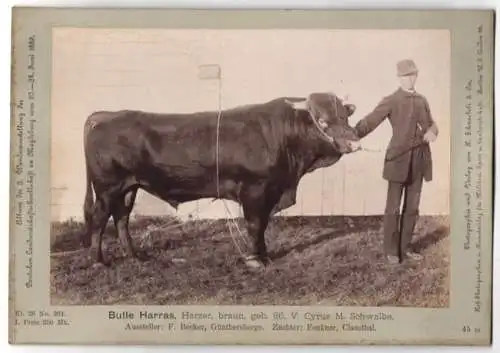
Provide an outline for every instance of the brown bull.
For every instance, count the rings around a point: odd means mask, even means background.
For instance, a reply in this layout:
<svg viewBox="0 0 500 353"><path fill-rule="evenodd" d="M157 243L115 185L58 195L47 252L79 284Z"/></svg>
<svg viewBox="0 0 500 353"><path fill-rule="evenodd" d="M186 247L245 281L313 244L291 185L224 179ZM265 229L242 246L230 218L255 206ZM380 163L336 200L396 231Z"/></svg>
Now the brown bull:
<svg viewBox="0 0 500 353"><path fill-rule="evenodd" d="M242 206L247 230L254 242L250 256L262 263L268 261L264 234L271 215L295 204L297 187L302 177L316 169L329 166L337 162L343 154L356 150L358 138L347 120L356 108L352 105L343 103L340 98L331 94L317 93L305 98L278 98L262 104L256 104L215 112L201 112L189 114L162 114L128 110L95 112L85 121L84 140L87 180L87 189L84 205L84 213L87 231L83 239L84 244L91 247L91 258L96 262L109 263L102 249L102 234L109 217L113 217L119 238L128 255L141 257L131 240L128 229L129 217L139 188L176 207L180 203L205 198L219 198L235 201ZM94 203L93 190L97 196Z"/></svg>

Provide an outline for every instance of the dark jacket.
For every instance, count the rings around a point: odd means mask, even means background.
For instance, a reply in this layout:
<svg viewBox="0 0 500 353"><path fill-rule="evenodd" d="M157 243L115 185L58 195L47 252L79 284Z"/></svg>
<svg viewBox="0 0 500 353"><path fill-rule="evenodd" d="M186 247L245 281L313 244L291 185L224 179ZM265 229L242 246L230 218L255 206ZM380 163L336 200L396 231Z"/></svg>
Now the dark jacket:
<svg viewBox="0 0 500 353"><path fill-rule="evenodd" d="M392 94L383 98L374 110L358 123L355 128L359 137L362 138L371 132L388 118L393 130L393 135L390 141L386 152L383 173L383 178L390 181L405 182L408 178L411 166L412 176L422 173L426 181L432 180L432 157L429 144L423 141L423 136L430 128L437 137L438 129L432 117L427 99L423 96L415 92L409 92L399 88Z"/></svg>

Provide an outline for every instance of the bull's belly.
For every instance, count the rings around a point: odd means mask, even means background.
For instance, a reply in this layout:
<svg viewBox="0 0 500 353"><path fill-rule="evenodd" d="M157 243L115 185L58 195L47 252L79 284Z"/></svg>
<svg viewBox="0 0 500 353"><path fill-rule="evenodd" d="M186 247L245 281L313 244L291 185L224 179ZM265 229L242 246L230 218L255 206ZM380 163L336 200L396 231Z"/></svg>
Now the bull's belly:
<svg viewBox="0 0 500 353"><path fill-rule="evenodd" d="M153 195L169 203L175 207L180 203L192 201L205 198L215 198L219 197L234 201L238 201L238 195L239 185L234 181L221 179L218 184L215 178L210 178L206 173L195 177L193 176L165 174L161 176L157 173L154 178L140 178L137 183L140 188Z"/></svg>

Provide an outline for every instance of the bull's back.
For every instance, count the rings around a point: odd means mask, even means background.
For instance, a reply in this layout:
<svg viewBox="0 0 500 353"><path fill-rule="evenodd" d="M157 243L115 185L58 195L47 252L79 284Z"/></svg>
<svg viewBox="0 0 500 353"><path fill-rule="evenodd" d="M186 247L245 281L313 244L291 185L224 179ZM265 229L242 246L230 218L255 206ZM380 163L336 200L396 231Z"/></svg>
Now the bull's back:
<svg viewBox="0 0 500 353"><path fill-rule="evenodd" d="M231 169L238 165L242 168L261 173L276 162L277 147L280 142L280 132L273 131L273 119L279 120L284 105L275 99L267 103L242 106L218 112L210 111L187 114L162 114L128 110L95 112L88 117L85 127L86 150L88 158L101 159L93 163L103 168L120 168L124 171L134 172L143 165L169 168L173 166L172 170L184 170L188 167L190 173L201 174L215 166L217 153L220 166L228 165ZM217 129L219 116L221 125ZM220 145L217 151L217 139Z"/></svg>

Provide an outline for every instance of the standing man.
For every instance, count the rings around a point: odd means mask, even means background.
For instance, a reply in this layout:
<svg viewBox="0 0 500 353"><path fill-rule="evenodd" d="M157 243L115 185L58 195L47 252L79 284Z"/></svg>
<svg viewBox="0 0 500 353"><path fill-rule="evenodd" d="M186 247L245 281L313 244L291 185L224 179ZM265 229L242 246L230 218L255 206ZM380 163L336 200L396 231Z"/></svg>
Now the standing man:
<svg viewBox="0 0 500 353"><path fill-rule="evenodd" d="M383 178L388 181L387 196L384 219L384 249L389 263L395 264L406 258L421 260L423 256L410 250L410 244L418 215L423 180L432 181L432 161L429 143L434 141L438 134L438 129L432 117L427 99L415 91L414 87L418 74L418 70L413 60L402 60L396 65L400 86L395 92L383 98L373 111L356 124L355 128L360 139L371 132L387 118L392 126L393 134L386 152L383 173ZM400 207L404 191L402 211L400 215Z"/></svg>

